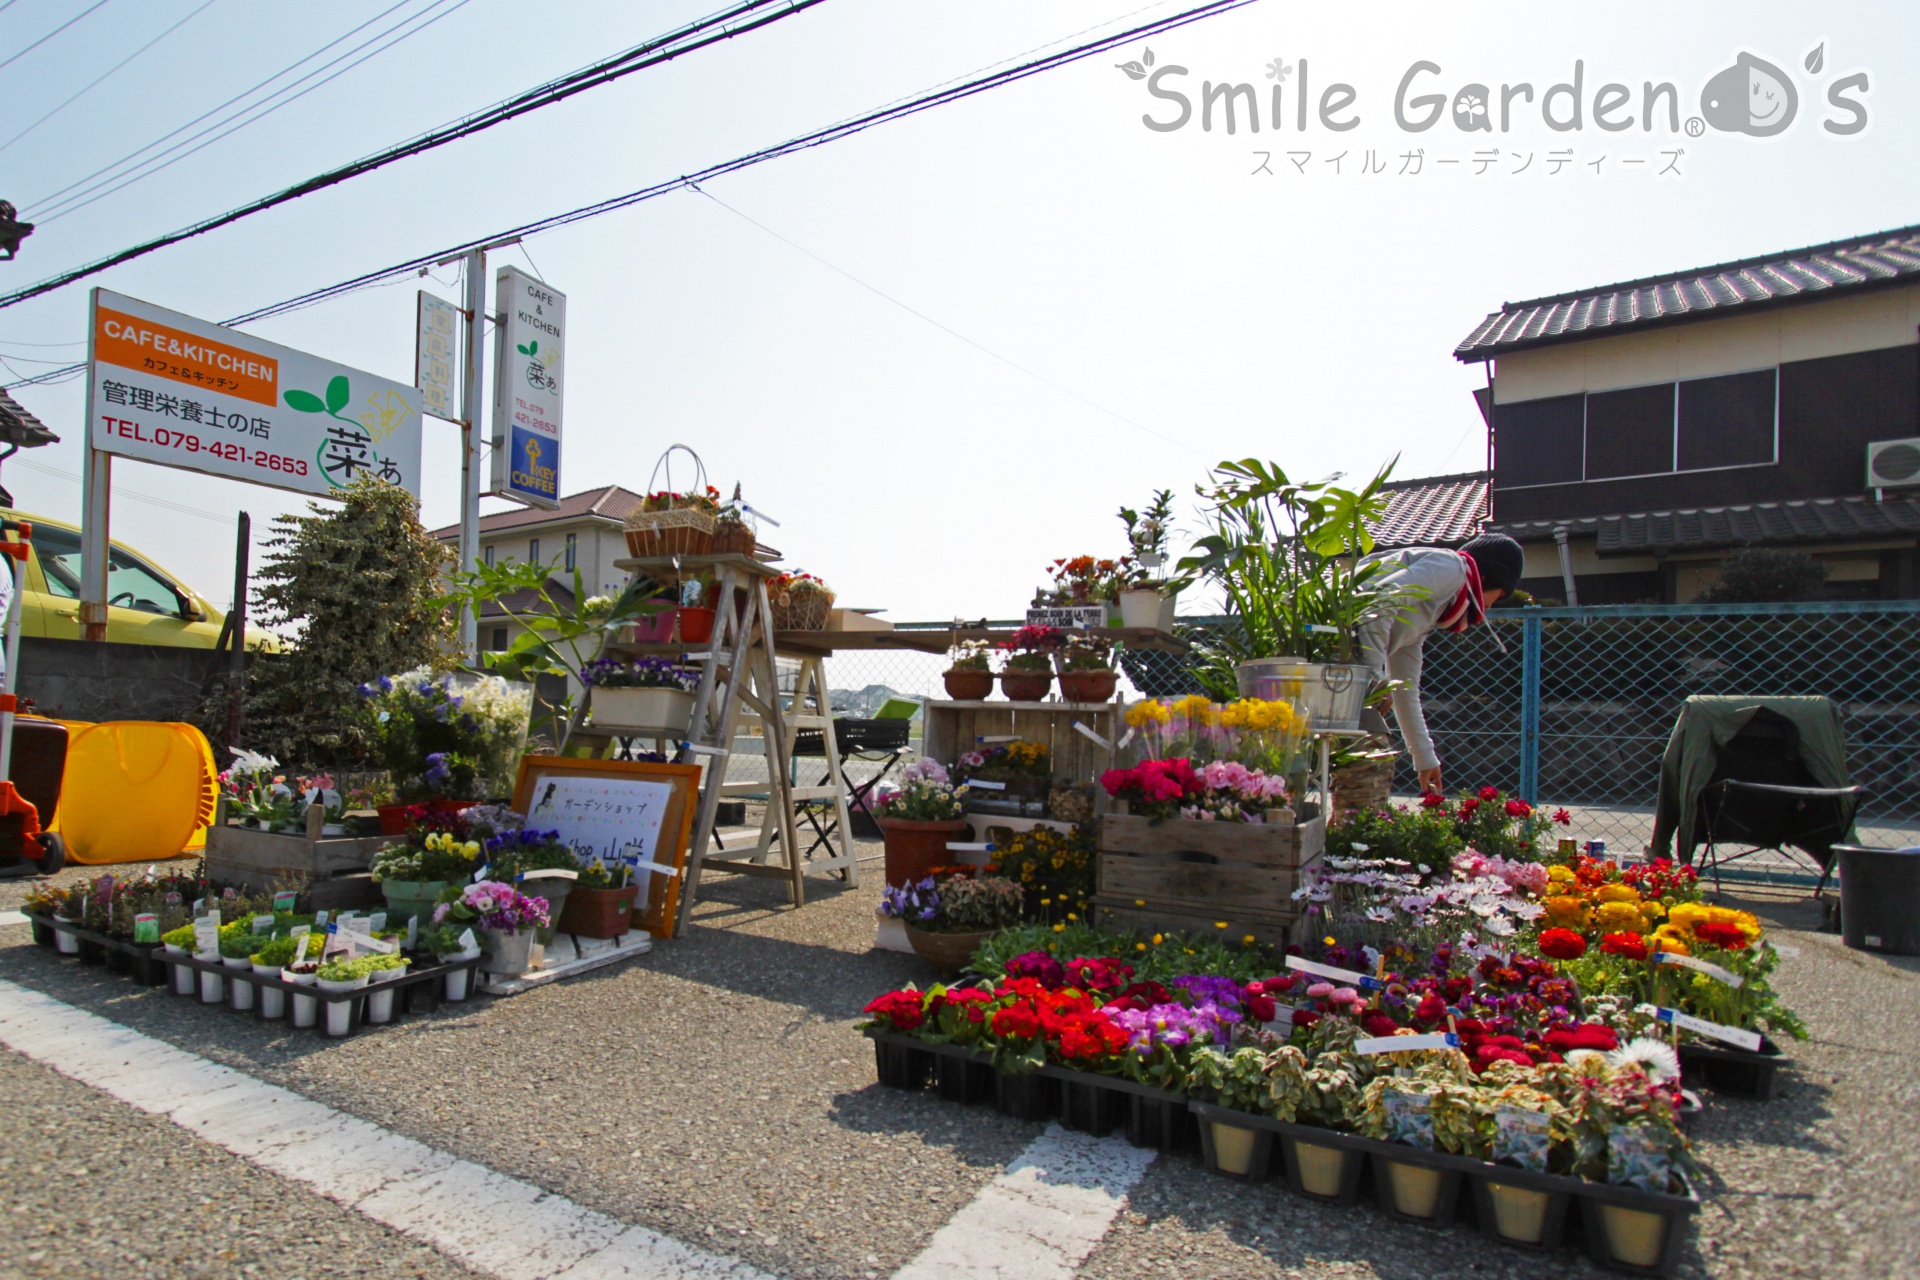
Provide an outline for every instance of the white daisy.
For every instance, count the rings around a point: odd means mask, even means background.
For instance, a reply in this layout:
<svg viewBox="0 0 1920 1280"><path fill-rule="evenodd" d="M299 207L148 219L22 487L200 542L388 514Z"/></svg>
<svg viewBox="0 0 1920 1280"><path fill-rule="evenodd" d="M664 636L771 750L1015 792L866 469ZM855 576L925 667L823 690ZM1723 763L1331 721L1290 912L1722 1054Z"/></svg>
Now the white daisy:
<svg viewBox="0 0 1920 1280"><path fill-rule="evenodd" d="M1648 1037L1640 1037L1608 1053L1608 1061L1616 1070L1629 1066L1636 1066L1657 1084L1680 1078L1681 1068L1677 1055L1671 1046L1662 1041Z"/></svg>
<svg viewBox="0 0 1920 1280"><path fill-rule="evenodd" d="M1611 1065L1607 1055L1595 1050L1583 1049L1571 1052L1565 1059L1565 1063L1579 1075L1590 1078L1603 1078L1609 1073Z"/></svg>

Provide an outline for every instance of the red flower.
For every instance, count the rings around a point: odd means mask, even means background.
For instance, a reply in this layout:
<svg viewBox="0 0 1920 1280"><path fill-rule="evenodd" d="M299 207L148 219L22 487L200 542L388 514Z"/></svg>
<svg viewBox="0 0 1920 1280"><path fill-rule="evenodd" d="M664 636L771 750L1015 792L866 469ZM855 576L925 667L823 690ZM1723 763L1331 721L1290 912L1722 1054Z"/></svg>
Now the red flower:
<svg viewBox="0 0 1920 1280"><path fill-rule="evenodd" d="M1415 1021L1423 1025L1434 1025L1446 1016L1447 1006L1440 996L1432 992L1423 997L1415 1007L1413 1015Z"/></svg>
<svg viewBox="0 0 1920 1280"><path fill-rule="evenodd" d="M1522 1049L1497 1046L1490 1040L1474 1050L1472 1066L1475 1071L1484 1071L1495 1062L1506 1061L1524 1067L1534 1065L1532 1058Z"/></svg>
<svg viewBox="0 0 1920 1280"><path fill-rule="evenodd" d="M1497 787L1489 785L1482 788L1478 794L1478 798L1482 801L1490 802L1498 799L1501 793Z"/></svg>
<svg viewBox="0 0 1920 1280"><path fill-rule="evenodd" d="M993 1015L991 1029L994 1034L1006 1038L1032 1038L1040 1035L1041 1025L1039 1015L1031 1004L1021 1002L1000 1010Z"/></svg>
<svg viewBox="0 0 1920 1280"><path fill-rule="evenodd" d="M1428 792L1423 795L1420 801L1421 806L1426 809L1444 808L1447 802L1444 796L1435 792Z"/></svg>
<svg viewBox="0 0 1920 1280"><path fill-rule="evenodd" d="M1568 810L1564 808L1559 808L1554 811L1551 819L1553 822L1563 826L1570 826L1571 822L1571 816Z"/></svg>
<svg viewBox="0 0 1920 1280"><path fill-rule="evenodd" d="M1459 808L1460 817L1464 820L1470 818L1480 805L1480 801L1472 797L1468 797L1461 800Z"/></svg>
<svg viewBox="0 0 1920 1280"><path fill-rule="evenodd" d="M1694 926L1693 935L1701 943L1728 950L1744 950L1751 944L1744 931L1736 924L1707 921Z"/></svg>
<svg viewBox="0 0 1920 1280"><path fill-rule="evenodd" d="M1393 1035L1398 1029L1398 1025L1393 1018L1383 1013L1376 1012L1366 1015L1361 1022L1362 1027L1370 1037L1385 1037Z"/></svg>
<svg viewBox="0 0 1920 1280"><path fill-rule="evenodd" d="M1543 1038L1547 1048L1563 1055L1578 1050L1610 1051L1618 1047L1618 1038L1615 1032L1603 1024L1593 1023L1584 1023L1571 1027L1556 1028L1548 1031Z"/></svg>
<svg viewBox="0 0 1920 1280"><path fill-rule="evenodd" d="M1532 806L1522 800L1512 799L1505 802L1505 812L1509 817L1524 818L1529 817L1533 812Z"/></svg>
<svg viewBox="0 0 1920 1280"><path fill-rule="evenodd" d="M886 993L876 998L866 1006L864 1012L887 1020L895 1030L910 1031L922 1025L925 1020L922 992L902 990Z"/></svg>
<svg viewBox="0 0 1920 1280"><path fill-rule="evenodd" d="M1581 935L1569 929L1557 927L1543 930L1538 939L1539 950L1545 955L1557 960L1571 960L1580 958L1587 951L1587 944Z"/></svg>
<svg viewBox="0 0 1920 1280"><path fill-rule="evenodd" d="M1319 1021L1322 1015L1315 1011L1303 1009L1295 1009L1291 1019L1294 1026L1310 1027Z"/></svg>
<svg viewBox="0 0 1920 1280"><path fill-rule="evenodd" d="M1643 961L1648 958L1649 949L1639 934L1623 932L1604 935L1600 948L1603 953L1621 956L1629 959Z"/></svg>
<svg viewBox="0 0 1920 1280"><path fill-rule="evenodd" d="M1249 990L1243 997L1243 1005L1246 1015L1250 1020L1264 1023L1273 1020L1277 1012L1277 1005L1273 998L1262 993Z"/></svg>

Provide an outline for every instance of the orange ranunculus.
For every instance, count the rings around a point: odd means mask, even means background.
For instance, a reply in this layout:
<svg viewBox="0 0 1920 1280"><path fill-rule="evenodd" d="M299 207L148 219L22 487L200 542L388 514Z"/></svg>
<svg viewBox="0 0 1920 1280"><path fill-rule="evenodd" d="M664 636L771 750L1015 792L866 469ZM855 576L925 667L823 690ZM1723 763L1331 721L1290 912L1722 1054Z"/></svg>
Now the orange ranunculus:
<svg viewBox="0 0 1920 1280"><path fill-rule="evenodd" d="M1547 918L1551 925L1583 932L1589 927L1589 914L1587 904L1582 898L1571 896L1553 896L1543 900Z"/></svg>

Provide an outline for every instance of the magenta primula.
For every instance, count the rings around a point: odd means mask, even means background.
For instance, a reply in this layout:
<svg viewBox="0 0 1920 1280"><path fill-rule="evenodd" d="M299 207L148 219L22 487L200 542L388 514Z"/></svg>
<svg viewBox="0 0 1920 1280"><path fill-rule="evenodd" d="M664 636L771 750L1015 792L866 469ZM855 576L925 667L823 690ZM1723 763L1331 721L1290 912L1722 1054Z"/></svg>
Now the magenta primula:
<svg viewBox="0 0 1920 1280"><path fill-rule="evenodd" d="M548 903L543 899L521 895L510 885L492 881L482 881L470 886L463 892L461 901L477 918L477 923L484 929L495 932L513 932L526 927L544 927L550 923Z"/></svg>

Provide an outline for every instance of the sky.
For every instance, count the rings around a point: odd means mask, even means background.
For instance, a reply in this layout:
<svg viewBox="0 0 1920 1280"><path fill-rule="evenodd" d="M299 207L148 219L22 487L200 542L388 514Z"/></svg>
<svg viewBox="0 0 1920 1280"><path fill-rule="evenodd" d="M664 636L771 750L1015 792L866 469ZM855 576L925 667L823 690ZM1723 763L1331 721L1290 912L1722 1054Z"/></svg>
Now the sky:
<svg viewBox="0 0 1920 1280"><path fill-rule="evenodd" d="M1055 557L1124 550L1116 509L1175 489L1183 539L1200 525L1194 486L1223 458L1271 458L1297 477L1444 474L1483 466L1486 435L1471 395L1486 372L1452 359L1454 345L1502 303L1919 223L1920 9L1896 4L1669 3L1312 6L1266 0L1144 42L528 241L489 260L535 272L569 297L563 492L616 483L642 490L669 443L697 449L713 482L781 522L762 536L857 605L903 620L1017 615ZM773 25L0 313L0 372L27 375L83 356L90 284L214 321L520 222L679 175L994 66L1188 7L1193 0L832 0ZM247 0L111 0L29 50L94 0L16 0L0 6L0 67L13 109L0 132L0 194L42 225L0 273L13 288L295 182L701 16L718 2L403 0L391 17L443 15L415 36L154 176L52 220L46 198L395 5L395 0L286 5ZM250 511L257 529L306 500L283 491L125 460L116 462L113 531L223 606L231 595L234 513ZM415 289L458 299L457 267L249 326L250 333L406 383L412 377ZM1640 131L1642 82L1674 81L1682 120L1700 114L1701 89L1744 50L1789 73L1800 99L1794 127L1778 138ZM63 438L0 468L20 508L77 521L85 396L80 379L14 393ZM1395 90L1421 60L1409 98L1487 85L1493 133L1397 125ZM457 429L426 422L422 516L434 526L458 520ZM1867 130L1843 139L1823 130L1835 81L1866 72ZM1202 129L1203 82L1250 84L1263 130L1220 112ZM1536 99L1579 65L1583 127L1548 129ZM1630 87L1633 127L1608 133L1592 117L1602 85ZM1354 102L1300 131L1294 110L1303 77L1312 103L1344 83ZM177 29L14 142L4 141L183 18ZM1498 132L1501 85L1524 82L1536 91ZM1276 76L1288 110L1277 133L1267 112Z"/></svg>

